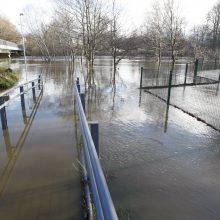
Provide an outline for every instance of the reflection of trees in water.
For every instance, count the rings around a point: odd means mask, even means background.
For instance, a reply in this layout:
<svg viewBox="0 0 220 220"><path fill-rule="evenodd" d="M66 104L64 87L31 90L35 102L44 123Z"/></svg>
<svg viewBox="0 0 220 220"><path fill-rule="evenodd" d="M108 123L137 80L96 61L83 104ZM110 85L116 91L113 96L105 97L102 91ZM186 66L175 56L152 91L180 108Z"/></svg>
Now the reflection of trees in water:
<svg viewBox="0 0 220 220"><path fill-rule="evenodd" d="M53 62L53 63L46 65L44 69L44 73L43 74L45 78L45 82L47 82L46 87L48 86L47 90L51 93L51 92L55 95L52 95L46 96L47 100L48 101L43 103L42 108L48 109L47 108L49 107L55 113L64 118L68 118L69 116L73 111L73 83L76 77L75 78L74 64L71 62Z"/></svg>

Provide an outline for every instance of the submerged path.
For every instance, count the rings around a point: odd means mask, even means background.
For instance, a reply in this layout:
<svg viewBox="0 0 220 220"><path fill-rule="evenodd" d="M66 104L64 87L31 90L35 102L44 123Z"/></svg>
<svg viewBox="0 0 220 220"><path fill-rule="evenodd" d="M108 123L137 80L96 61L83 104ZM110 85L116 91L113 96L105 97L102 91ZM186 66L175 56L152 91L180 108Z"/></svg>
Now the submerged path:
<svg viewBox="0 0 220 220"><path fill-rule="evenodd" d="M80 175L76 169L77 157L75 138L73 111L74 111L72 88L70 81L60 83L61 87L55 83L63 78L46 81L42 96L38 101L37 105L32 104L29 94L25 96L27 114L26 121L22 119L22 113L19 100L11 105L7 107L8 124L9 128L6 133L1 131L0 154L0 185L1 189L0 200L0 219L5 220L49 220L82 219ZM28 133L23 138L24 131Z"/></svg>

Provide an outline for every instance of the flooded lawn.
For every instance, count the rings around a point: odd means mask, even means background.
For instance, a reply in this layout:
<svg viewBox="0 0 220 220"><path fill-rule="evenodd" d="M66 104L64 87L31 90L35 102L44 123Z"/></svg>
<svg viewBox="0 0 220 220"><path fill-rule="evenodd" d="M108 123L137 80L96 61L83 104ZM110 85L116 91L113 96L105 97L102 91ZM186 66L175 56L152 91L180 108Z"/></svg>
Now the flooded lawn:
<svg viewBox="0 0 220 220"><path fill-rule="evenodd" d="M120 219L149 220L186 220L191 219L196 220L219 219L220 213L220 175L219 171L220 163L220 134L203 123L175 108L170 105L168 115L166 103L154 96L138 89L140 77L140 67L144 66L147 70L143 83L150 85L153 81L151 76L156 67L151 63L139 60L125 60L120 63L116 78L117 84L112 86L111 73L111 60L105 57L96 60L96 86L86 91L86 112L88 120L97 120L100 124L100 144L101 160L112 197ZM73 81L78 75L82 83L84 80L78 60L75 66L75 71L63 60L49 65L37 61L28 63L28 79L34 79L41 73L44 80L43 96L41 97L24 143L18 144L19 139L25 127L19 100L7 107L8 125L8 134L1 132L0 159L0 173L2 181L9 160L14 160L14 165L8 172L8 177L5 185L1 188L0 207L0 219L14 220L21 219L81 219L81 195L80 176L76 168L77 162L77 155L76 132L74 112ZM171 101L182 103L182 100L187 100L185 106L195 111L204 113L205 117L212 118L215 122L220 121L219 114L219 94L207 92L207 87L194 87L178 88L173 89L171 95ZM31 95L26 94L26 107L27 117L36 108L32 102ZM24 66L16 60L14 66L23 71L22 75L25 80ZM190 94L202 97L203 102L191 101ZM15 161L13 157L16 146L20 149ZM178 65L177 69L184 72L185 65ZM184 80L181 74L177 77L176 82ZM158 91L165 97L167 89ZM216 105L210 106L210 99L216 101ZM10 135L10 145L5 143L9 140Z"/></svg>

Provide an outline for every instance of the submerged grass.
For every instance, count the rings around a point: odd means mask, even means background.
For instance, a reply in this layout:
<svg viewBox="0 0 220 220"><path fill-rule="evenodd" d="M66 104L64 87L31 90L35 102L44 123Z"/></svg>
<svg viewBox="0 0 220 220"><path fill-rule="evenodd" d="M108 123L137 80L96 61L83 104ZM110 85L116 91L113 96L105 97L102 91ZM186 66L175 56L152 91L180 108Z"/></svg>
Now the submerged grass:
<svg viewBox="0 0 220 220"><path fill-rule="evenodd" d="M0 67L0 90L3 90L7 89L11 87L17 82L19 78L18 74L11 69L10 68L6 68Z"/></svg>

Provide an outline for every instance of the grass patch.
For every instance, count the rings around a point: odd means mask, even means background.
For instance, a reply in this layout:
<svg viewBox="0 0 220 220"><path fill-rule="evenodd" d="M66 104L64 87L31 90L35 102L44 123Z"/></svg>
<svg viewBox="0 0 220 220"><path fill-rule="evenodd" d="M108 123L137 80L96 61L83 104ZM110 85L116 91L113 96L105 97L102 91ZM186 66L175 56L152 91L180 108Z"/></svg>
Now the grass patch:
<svg viewBox="0 0 220 220"><path fill-rule="evenodd" d="M13 86L19 79L19 75L11 69L10 68L6 68L0 67L0 90L4 90L9 88Z"/></svg>

